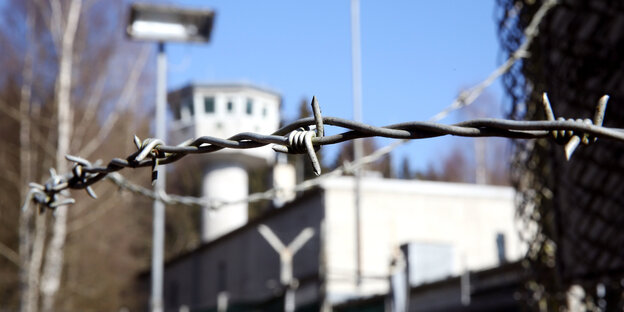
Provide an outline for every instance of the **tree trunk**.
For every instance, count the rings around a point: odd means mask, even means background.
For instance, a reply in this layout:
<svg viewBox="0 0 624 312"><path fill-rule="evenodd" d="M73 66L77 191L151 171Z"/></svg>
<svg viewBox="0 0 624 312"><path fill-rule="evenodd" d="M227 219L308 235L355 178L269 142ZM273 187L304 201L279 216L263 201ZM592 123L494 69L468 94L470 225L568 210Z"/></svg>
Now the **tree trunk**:
<svg viewBox="0 0 624 312"><path fill-rule="evenodd" d="M37 214L36 216L35 235L32 247L32 252L29 260L28 275L28 283L27 285L28 291L26 295L26 303L22 308L26 311L33 312L38 310L39 293L40 273L45 243L46 231L46 214Z"/></svg>
<svg viewBox="0 0 624 312"><path fill-rule="evenodd" d="M74 42L82 4L81 0L71 0L65 26L62 34L59 55L59 71L57 79L58 138L56 158L56 166L57 172L63 173L67 171L67 162L64 157L68 154L72 127L72 113L70 105L72 70ZM59 289L64 260L64 250L66 239L67 215L67 206L60 206L56 208L52 231L52 236L46 254L46 260L42 277L41 288L43 299L42 311L46 312L54 310L55 297Z"/></svg>
<svg viewBox="0 0 624 312"><path fill-rule="evenodd" d="M33 37L34 31L34 17L31 5L26 4L26 22L29 35L27 41L27 52L25 56L23 72L23 83L21 89L19 109L20 113L20 133L19 137L20 151L20 168L21 198L30 199L25 197L29 191L27 185L32 180L31 167L33 164L31 157L30 126L30 117L29 119L32 88L33 69L34 49L35 41ZM21 306L21 311L33 311L29 303L33 292L38 293L38 287L30 287L30 279L31 271L29 270L31 258L31 248L32 246L30 225L33 217L33 207L20 211L19 236L20 270Z"/></svg>

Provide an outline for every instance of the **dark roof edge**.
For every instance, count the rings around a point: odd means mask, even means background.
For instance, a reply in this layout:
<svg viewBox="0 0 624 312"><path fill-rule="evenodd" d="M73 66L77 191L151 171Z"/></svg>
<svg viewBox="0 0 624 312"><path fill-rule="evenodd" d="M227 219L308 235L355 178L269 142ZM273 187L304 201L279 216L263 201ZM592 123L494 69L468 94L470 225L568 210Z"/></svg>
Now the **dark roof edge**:
<svg viewBox="0 0 624 312"><path fill-rule="evenodd" d="M228 233L212 241L205 243L203 243L191 250L184 252L165 261L165 267L169 266L185 259L194 254L218 244L248 229L256 226L265 221L292 209L296 209L298 207L302 207L299 203L309 200L322 194L323 190L319 187L315 187L293 201L280 208L274 208L259 217L249 221L247 224ZM150 272L148 271L138 274L143 275Z"/></svg>
<svg viewBox="0 0 624 312"><path fill-rule="evenodd" d="M258 86L251 83L241 82L225 82L209 83L195 82L191 82L181 87L169 92L170 93L175 93L186 89L201 88L237 88L252 89L263 92L272 94L276 96L281 98L281 94L278 92L268 87Z"/></svg>

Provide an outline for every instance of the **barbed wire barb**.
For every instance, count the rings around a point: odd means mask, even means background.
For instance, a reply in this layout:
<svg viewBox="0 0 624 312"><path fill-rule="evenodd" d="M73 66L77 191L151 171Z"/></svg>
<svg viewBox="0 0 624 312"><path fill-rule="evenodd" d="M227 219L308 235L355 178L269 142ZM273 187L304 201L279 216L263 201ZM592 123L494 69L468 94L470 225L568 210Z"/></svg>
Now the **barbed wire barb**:
<svg viewBox="0 0 624 312"><path fill-rule="evenodd" d="M559 131L552 131L551 133L556 142L560 144L565 144L564 148L566 159L569 161L572 155L581 142L585 145L593 143L598 139L585 133L575 133L572 131L561 130ZM593 121L590 119L576 119L575 122L591 125L602 126L603 122L609 95L603 95L599 100L595 112ZM551 121L555 121L555 116L553 110L546 92L544 91L542 105L544 109L547 120ZM560 116L557 121L565 121L566 119ZM567 119L570 121L575 121L572 119Z"/></svg>

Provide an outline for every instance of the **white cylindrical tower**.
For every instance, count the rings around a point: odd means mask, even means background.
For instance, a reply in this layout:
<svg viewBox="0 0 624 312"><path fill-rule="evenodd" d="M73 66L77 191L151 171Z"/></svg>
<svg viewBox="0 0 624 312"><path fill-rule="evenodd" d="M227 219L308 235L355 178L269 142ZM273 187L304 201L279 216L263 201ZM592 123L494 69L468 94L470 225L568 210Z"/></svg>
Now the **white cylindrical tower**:
<svg viewBox="0 0 624 312"><path fill-rule="evenodd" d="M203 241L209 241L243 225L248 221L248 207L247 203L242 201L248 196L248 175L245 166L239 162L230 162L224 161L211 164L206 168L204 175L202 189L205 198L209 198L217 203L222 202L237 202L220 208L216 210L206 210L202 215L202 224L204 224L201 235Z"/></svg>
<svg viewBox="0 0 624 312"><path fill-rule="evenodd" d="M277 208L281 208L286 203L293 200L296 196L294 188L296 185L296 172L295 167L287 162L286 154L281 154L277 154L277 161L274 165L273 170L273 186L277 191L276 197L273 200L273 205Z"/></svg>
<svg viewBox="0 0 624 312"><path fill-rule="evenodd" d="M274 92L243 84L211 84L209 85L191 85L171 93L169 99L174 118L171 129L172 143L178 143L188 139L203 136L226 138L242 132L250 132L270 134L279 128L281 96ZM248 195L248 170L270 165L274 162L274 153L269 146L259 148L249 149L227 149L201 156L204 175L202 181L203 197L212 202L236 203L222 206L215 210L208 206L202 209L201 237L204 242L213 240L245 224L248 218L248 204L244 200Z"/></svg>

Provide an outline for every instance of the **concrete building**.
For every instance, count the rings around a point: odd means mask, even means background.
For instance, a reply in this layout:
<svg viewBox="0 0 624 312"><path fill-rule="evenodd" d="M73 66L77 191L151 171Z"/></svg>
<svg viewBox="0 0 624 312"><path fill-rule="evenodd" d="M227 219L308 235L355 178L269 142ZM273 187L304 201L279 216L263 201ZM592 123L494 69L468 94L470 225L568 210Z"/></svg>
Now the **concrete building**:
<svg viewBox="0 0 624 312"><path fill-rule="evenodd" d="M526 270L519 261L508 263L489 269L474 272L458 277L452 277L410 287L407 311L431 312L438 311L469 311L473 312L498 311L526 311L522 301L523 291L524 285L529 277ZM353 312L358 311L377 312L388 311L392 305L391 296L384 294L351 300L334 306L332 311L339 312ZM470 282L468 289L464 281L467 275Z"/></svg>
<svg viewBox="0 0 624 312"><path fill-rule="evenodd" d="M167 262L165 270L165 304L168 311L176 311L183 305L193 310L216 308L219 295L227 294L230 308L265 304L283 295L284 289L280 284L280 260L277 254L258 232L257 225L264 224L271 228L283 242L290 242L303 228L312 227L316 234L294 257L294 276L299 282L295 297L297 311L318 311L323 303L336 304L352 299L387 293L389 289L390 264L402 246L413 251L409 255L411 286L460 275L467 270L472 271L493 268L505 262L518 260L523 253L514 226L513 190L506 187L419 181L396 180L368 177L362 180L361 235L360 241L361 251L359 261L356 252L355 216L353 182L351 177L328 178L317 188L288 204L190 252ZM362 282L358 284L356 273L359 262Z"/></svg>
<svg viewBox="0 0 624 312"><path fill-rule="evenodd" d="M356 259L354 201L354 180L348 176L325 180L323 184L326 236L324 251L327 255L327 283L328 297L333 303L351 297L388 292L388 281L384 278L390 275L389 264L400 247L407 244L412 251L408 260L413 268L409 283L415 285L461 274L466 270L480 270L496 266L505 261L519 259L523 253L514 224L513 190L507 187L435 182L396 180L377 178L367 178L362 181L360 259ZM358 261L360 262L363 280L359 287L353 277Z"/></svg>
<svg viewBox="0 0 624 312"><path fill-rule="evenodd" d="M185 140L208 135L219 138L228 138L240 132L272 133L279 128L281 96L275 92L245 84L193 84L169 94L169 103L174 117L170 127L171 138L176 144ZM274 159L274 152L268 147L240 150L232 149L224 149L204 158L203 197L216 201L232 201L244 198L248 195L248 169L271 165ZM248 221L247 204L243 202L215 212L207 209L202 210L202 241L209 241L243 225Z"/></svg>
<svg viewBox="0 0 624 312"><path fill-rule="evenodd" d="M224 304L242 311L251 306L265 311L281 310L281 306L269 307L284 297L287 288L281 280L280 257L258 230L259 225L266 224L286 246L305 228L313 228L315 235L293 256L293 275L296 279L295 304L297 311L318 311L322 306L333 305L354 299L388 293L390 286L389 278L397 268L389 265L405 254L408 271L408 284L412 286L460 275L467 271L488 269L520 258L522 251L514 226L513 192L511 188L479 185L385 179L367 175L361 182L361 208L358 220L355 208L354 181L352 177L328 177L318 186L293 201L294 193L287 193L272 202L278 208L248 223L246 203L233 204L216 211L202 210L202 245L197 249L168 261L165 268L165 304L167 311L177 311L182 307L197 310L224 309ZM207 135L224 139L241 132L271 133L278 129L280 96L276 93L248 85L221 84L217 85L191 85L170 94L169 100L174 117L170 130L174 143ZM294 169L282 160L274 164L275 153L267 147L246 150L224 149L202 159L204 167L203 196L208 199L229 202L248 196L248 169L273 165L274 185L282 187L294 186Z"/></svg>

